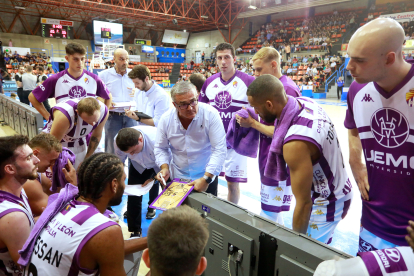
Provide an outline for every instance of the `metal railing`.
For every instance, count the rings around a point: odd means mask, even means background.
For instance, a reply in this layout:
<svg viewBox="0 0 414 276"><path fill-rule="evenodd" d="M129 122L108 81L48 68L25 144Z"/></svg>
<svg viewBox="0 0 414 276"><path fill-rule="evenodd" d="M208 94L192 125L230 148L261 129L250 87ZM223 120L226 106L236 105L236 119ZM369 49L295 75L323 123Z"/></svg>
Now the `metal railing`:
<svg viewBox="0 0 414 276"><path fill-rule="evenodd" d="M335 72L334 71L330 77L326 80L325 85L325 93L328 93L329 84L333 81L336 82L339 77L343 75L344 74L342 74L345 68L345 64L342 64Z"/></svg>

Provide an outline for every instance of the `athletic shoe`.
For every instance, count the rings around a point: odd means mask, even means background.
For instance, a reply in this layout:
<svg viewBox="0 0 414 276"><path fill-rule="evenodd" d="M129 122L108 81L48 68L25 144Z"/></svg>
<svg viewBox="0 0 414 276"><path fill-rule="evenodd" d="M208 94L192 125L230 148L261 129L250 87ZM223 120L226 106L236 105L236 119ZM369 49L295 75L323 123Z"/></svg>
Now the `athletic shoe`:
<svg viewBox="0 0 414 276"><path fill-rule="evenodd" d="M146 215L146 219L152 219L154 218L156 214L156 210L152 208L148 208L147 214Z"/></svg>

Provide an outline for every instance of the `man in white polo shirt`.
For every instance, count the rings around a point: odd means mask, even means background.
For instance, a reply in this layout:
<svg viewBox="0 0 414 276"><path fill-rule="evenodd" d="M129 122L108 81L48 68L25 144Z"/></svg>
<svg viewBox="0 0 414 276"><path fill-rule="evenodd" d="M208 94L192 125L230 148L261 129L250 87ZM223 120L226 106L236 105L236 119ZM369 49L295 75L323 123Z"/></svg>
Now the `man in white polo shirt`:
<svg viewBox="0 0 414 276"><path fill-rule="evenodd" d="M21 80L21 85L23 89L22 99L20 97L20 101L30 106L30 102L28 98L29 94L36 88L37 78L33 73L33 67L29 65L26 68L26 73L23 74Z"/></svg>
<svg viewBox="0 0 414 276"><path fill-rule="evenodd" d="M134 91L135 86L131 79L128 77L128 73L131 71L128 67L129 56L126 50L119 48L114 51L114 58L115 66L112 68L104 70L98 74L99 76L105 84L107 88L112 94L112 107L110 107L108 120L105 126L105 152L111 153L115 153L113 145L114 138L119 131L123 128L136 126L137 125L136 121L125 116L125 107L116 107L117 103L133 101Z"/></svg>

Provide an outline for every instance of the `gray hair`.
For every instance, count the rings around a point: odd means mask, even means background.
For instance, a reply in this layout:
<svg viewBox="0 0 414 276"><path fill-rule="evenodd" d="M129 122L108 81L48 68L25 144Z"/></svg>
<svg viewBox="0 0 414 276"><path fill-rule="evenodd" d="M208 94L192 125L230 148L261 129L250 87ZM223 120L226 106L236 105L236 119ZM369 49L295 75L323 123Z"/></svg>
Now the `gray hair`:
<svg viewBox="0 0 414 276"><path fill-rule="evenodd" d="M186 81L182 81L174 85L171 91L171 97L174 102L175 98L176 95L185 94L192 91L195 94L193 95L197 95L197 91L195 86L190 82Z"/></svg>

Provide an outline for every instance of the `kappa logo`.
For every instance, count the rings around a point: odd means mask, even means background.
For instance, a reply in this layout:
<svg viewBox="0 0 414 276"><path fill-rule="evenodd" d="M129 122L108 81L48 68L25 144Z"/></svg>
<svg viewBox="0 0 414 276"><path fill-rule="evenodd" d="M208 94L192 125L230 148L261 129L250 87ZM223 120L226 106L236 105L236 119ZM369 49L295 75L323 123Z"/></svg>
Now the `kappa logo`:
<svg viewBox="0 0 414 276"><path fill-rule="evenodd" d="M401 255L399 251L397 250L399 249L391 248L389 249L385 249L384 251L385 253L389 258L391 260L394 262L399 262L401 257Z"/></svg>
<svg viewBox="0 0 414 276"><path fill-rule="evenodd" d="M363 101L368 102L374 102L374 101L370 95L371 94L364 94L366 95L362 98L361 102L365 102Z"/></svg>
<svg viewBox="0 0 414 276"><path fill-rule="evenodd" d="M323 211L322 211L319 209L315 211L314 214L317 215L323 215L324 214Z"/></svg>
<svg viewBox="0 0 414 276"><path fill-rule="evenodd" d="M317 225L313 223L311 223L310 226L311 229L314 229L319 230Z"/></svg>
<svg viewBox="0 0 414 276"><path fill-rule="evenodd" d="M280 201L282 200L280 196L276 196L273 200Z"/></svg>
<svg viewBox="0 0 414 276"><path fill-rule="evenodd" d="M275 187L274 190L277 191L283 191L283 188L281 187Z"/></svg>
<svg viewBox="0 0 414 276"><path fill-rule="evenodd" d="M69 81L65 79L65 81L64 79L62 83L69 83Z"/></svg>
<svg viewBox="0 0 414 276"><path fill-rule="evenodd" d="M409 125L407 120L403 114L396 109L388 108L383 108L376 111L373 115L371 119L371 131L374 137L378 143L385 147L389 148L393 148L397 147L401 145L408 139L409 135Z"/></svg>
<svg viewBox="0 0 414 276"><path fill-rule="evenodd" d="M214 88L218 88L220 87L216 84L212 87Z"/></svg>

